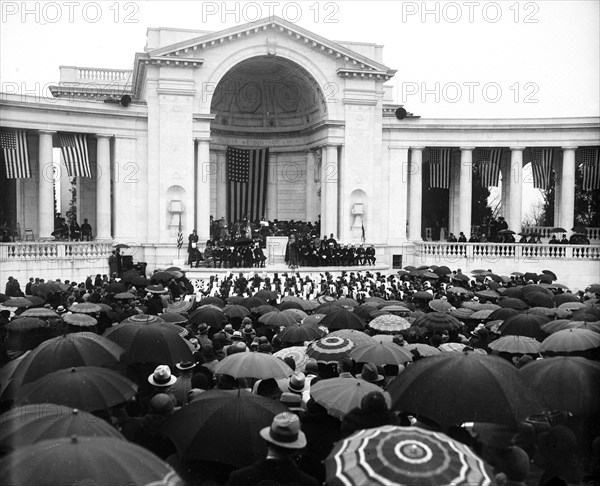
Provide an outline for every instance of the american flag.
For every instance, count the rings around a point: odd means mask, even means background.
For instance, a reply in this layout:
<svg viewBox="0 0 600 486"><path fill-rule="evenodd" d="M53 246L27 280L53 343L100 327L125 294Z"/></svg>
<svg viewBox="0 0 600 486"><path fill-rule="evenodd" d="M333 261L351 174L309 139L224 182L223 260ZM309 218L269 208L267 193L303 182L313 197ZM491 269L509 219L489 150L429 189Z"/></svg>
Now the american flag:
<svg viewBox="0 0 600 486"><path fill-rule="evenodd" d="M599 148L582 148L582 161L583 183L583 190L596 190L600 189L600 152Z"/></svg>
<svg viewBox="0 0 600 486"><path fill-rule="evenodd" d="M534 188L546 190L549 187L552 169L553 159L553 148L547 148L541 149L537 148L532 148L530 152L530 161L532 165Z"/></svg>
<svg viewBox="0 0 600 486"><path fill-rule="evenodd" d="M268 149L243 149L228 147L226 155L227 171L228 176L227 193L228 208L227 212L229 221L240 221L246 214L250 222L264 216L266 204L266 195L268 175L268 163L269 153Z"/></svg>
<svg viewBox="0 0 600 486"><path fill-rule="evenodd" d="M429 151L430 175L430 188L449 188L450 171L451 151L453 149L445 148L441 149L437 148L430 148Z"/></svg>
<svg viewBox="0 0 600 486"><path fill-rule="evenodd" d="M8 179L31 178L31 173L28 155L27 138L25 131L15 130L0 130L0 145L3 151L6 169L6 176Z"/></svg>
<svg viewBox="0 0 600 486"><path fill-rule="evenodd" d="M482 186L487 187L491 186L498 187L499 181L500 163L502 155L502 148L479 148L477 151L477 163Z"/></svg>
<svg viewBox="0 0 600 486"><path fill-rule="evenodd" d="M88 154L87 139L86 134L58 133L59 141L64 161L67 169L67 173L69 177L92 177Z"/></svg>
<svg viewBox="0 0 600 486"><path fill-rule="evenodd" d="M182 248L183 244L183 235L182 226L181 215L180 218L178 228L177 244L178 250Z"/></svg>

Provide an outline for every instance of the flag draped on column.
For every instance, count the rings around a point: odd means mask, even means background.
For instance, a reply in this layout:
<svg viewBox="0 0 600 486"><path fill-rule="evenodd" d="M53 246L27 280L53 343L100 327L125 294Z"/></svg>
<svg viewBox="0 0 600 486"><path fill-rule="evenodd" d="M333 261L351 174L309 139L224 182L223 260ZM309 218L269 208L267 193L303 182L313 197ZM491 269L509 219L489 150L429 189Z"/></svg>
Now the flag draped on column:
<svg viewBox="0 0 600 486"><path fill-rule="evenodd" d="M582 148L582 160L583 190L596 190L600 189L600 150L597 148Z"/></svg>
<svg viewBox="0 0 600 486"><path fill-rule="evenodd" d="M59 142L69 177L92 177L88 153L87 138L85 134L59 133Z"/></svg>
<svg viewBox="0 0 600 486"><path fill-rule="evenodd" d="M246 215L251 222L264 216L266 205L266 194L268 175L268 167L269 149L243 149L228 147L226 155L227 175L227 212L229 221L239 221Z"/></svg>
<svg viewBox="0 0 600 486"><path fill-rule="evenodd" d="M2 129L0 132L0 145L3 150L6 170L6 175L7 179L31 178L31 173L28 152L26 132L21 130L8 130Z"/></svg>
<svg viewBox="0 0 600 486"><path fill-rule="evenodd" d="M502 148L479 148L477 151L477 165L482 186L487 187L491 186L498 187L499 183L500 163L502 155Z"/></svg>
<svg viewBox="0 0 600 486"><path fill-rule="evenodd" d="M441 149L437 148L429 148L430 188L449 188L451 152L452 149L446 148Z"/></svg>
<svg viewBox="0 0 600 486"><path fill-rule="evenodd" d="M553 158L553 148L547 148L542 149L538 148L532 148L530 151L530 161L532 165L533 178L534 188L546 190L549 187L552 170Z"/></svg>

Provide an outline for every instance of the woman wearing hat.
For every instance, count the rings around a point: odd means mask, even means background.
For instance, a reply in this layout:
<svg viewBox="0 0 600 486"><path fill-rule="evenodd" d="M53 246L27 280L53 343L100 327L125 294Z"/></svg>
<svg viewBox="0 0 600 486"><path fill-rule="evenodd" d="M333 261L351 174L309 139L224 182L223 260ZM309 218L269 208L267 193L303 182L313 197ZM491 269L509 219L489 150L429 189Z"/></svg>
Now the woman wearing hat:
<svg viewBox="0 0 600 486"><path fill-rule="evenodd" d="M300 429L300 421L297 415L289 412L283 412L274 417L271 426L261 429L260 435L267 443L267 456L247 467L238 470L231 473L227 485L232 486L249 486L261 484L292 484L302 486L315 486L319 484L317 480L301 471L293 460L293 456L306 446L306 436Z"/></svg>

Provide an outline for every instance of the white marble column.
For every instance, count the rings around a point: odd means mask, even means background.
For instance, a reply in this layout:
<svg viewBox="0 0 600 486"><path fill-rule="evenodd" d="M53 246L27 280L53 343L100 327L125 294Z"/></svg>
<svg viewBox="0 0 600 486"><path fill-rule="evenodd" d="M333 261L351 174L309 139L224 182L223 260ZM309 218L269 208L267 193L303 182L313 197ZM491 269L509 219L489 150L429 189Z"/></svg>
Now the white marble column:
<svg viewBox="0 0 600 486"><path fill-rule="evenodd" d="M456 229L455 224L455 207L456 209L455 198L456 187L455 178L455 172L454 167L451 160L450 166L449 181L448 216L448 226L447 230L446 237L451 233L454 233Z"/></svg>
<svg viewBox="0 0 600 486"><path fill-rule="evenodd" d="M389 173L388 188L389 192L388 201L388 245L399 245L407 241L407 234L406 230L408 198L407 197L409 165L408 158L408 147L396 146L389 146Z"/></svg>
<svg viewBox="0 0 600 486"><path fill-rule="evenodd" d="M458 202L458 215L459 213L457 233L463 232L468 239L471 233L472 198L472 158L474 147L461 147L460 171L459 186L457 198Z"/></svg>
<svg viewBox="0 0 600 486"><path fill-rule="evenodd" d="M110 135L97 134L97 163L96 200L96 226L94 234L96 240L111 240L111 194L110 149Z"/></svg>
<svg viewBox="0 0 600 486"><path fill-rule="evenodd" d="M198 138L195 140L197 145L196 178L197 199L196 202L196 227L200 242L206 242L210 237L210 170L208 169L210 162L210 138Z"/></svg>
<svg viewBox="0 0 600 486"><path fill-rule="evenodd" d="M39 175L38 198L39 207L38 208L38 239L53 239L52 233L54 230L54 182L53 159L53 146L52 137L57 132L51 131L39 130L39 149L38 158Z"/></svg>
<svg viewBox="0 0 600 486"><path fill-rule="evenodd" d="M521 232L522 228L522 191L523 169L523 155L524 147L511 147L510 175L509 176L509 206L510 208L508 217L506 219L509 229L517 233Z"/></svg>
<svg viewBox="0 0 600 486"><path fill-rule="evenodd" d="M270 222L278 218L277 210L278 208L278 181L279 177L278 158L278 154L270 151L269 158L269 170L267 187L266 216Z"/></svg>
<svg viewBox="0 0 600 486"><path fill-rule="evenodd" d="M422 241L421 233L422 219L422 178L423 172L422 163L423 147L411 147L411 156L409 172L409 217L408 215L409 226L408 239L411 241Z"/></svg>
<svg viewBox="0 0 600 486"><path fill-rule="evenodd" d="M329 236L331 233L337 238L338 220L338 147L335 145L327 145L324 150L321 171L321 234Z"/></svg>
<svg viewBox="0 0 600 486"><path fill-rule="evenodd" d="M562 171L560 179L560 215L559 226L570 232L574 225L575 201L575 170L576 172L575 155L576 147L563 147L563 156Z"/></svg>
<svg viewBox="0 0 600 486"><path fill-rule="evenodd" d="M226 180L227 176L226 171L226 156L225 152L220 151L216 153L217 166L216 181L216 213L214 216L215 220L219 220L223 217L227 218L227 185Z"/></svg>

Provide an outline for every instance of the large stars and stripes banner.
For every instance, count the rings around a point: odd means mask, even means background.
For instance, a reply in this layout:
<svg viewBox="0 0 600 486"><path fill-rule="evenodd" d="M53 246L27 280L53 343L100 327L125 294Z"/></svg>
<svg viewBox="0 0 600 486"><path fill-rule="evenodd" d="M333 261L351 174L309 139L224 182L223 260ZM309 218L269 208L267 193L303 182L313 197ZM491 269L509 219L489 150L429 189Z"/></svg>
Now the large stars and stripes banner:
<svg viewBox="0 0 600 486"><path fill-rule="evenodd" d="M429 159L430 179L429 188L449 188L450 176L451 149L447 148L429 148Z"/></svg>
<svg viewBox="0 0 600 486"><path fill-rule="evenodd" d="M66 166L68 177L92 177L88 153L87 138L85 134L63 133L59 133L58 136L62 154Z"/></svg>
<svg viewBox="0 0 600 486"><path fill-rule="evenodd" d="M264 216L266 205L266 198L268 175L268 165L269 153L268 149L244 149L228 147L226 154L227 176L227 210L228 220L232 222L242 220L245 215L252 222Z"/></svg>
<svg viewBox="0 0 600 486"><path fill-rule="evenodd" d="M3 151L4 161L6 172L6 178L10 179L31 178L26 131L2 129L0 132L0 146Z"/></svg>
<svg viewBox="0 0 600 486"><path fill-rule="evenodd" d="M600 148L582 148L582 167L583 183L582 185L584 190L596 190L600 189Z"/></svg>
<svg viewBox="0 0 600 486"><path fill-rule="evenodd" d="M499 183L500 165L502 154L502 148L477 148L477 165L480 178L482 187L489 187L491 186L498 187Z"/></svg>
<svg viewBox="0 0 600 486"><path fill-rule="evenodd" d="M530 160L532 168L534 188L546 190L550 185L553 162L553 148L532 148L530 151Z"/></svg>

